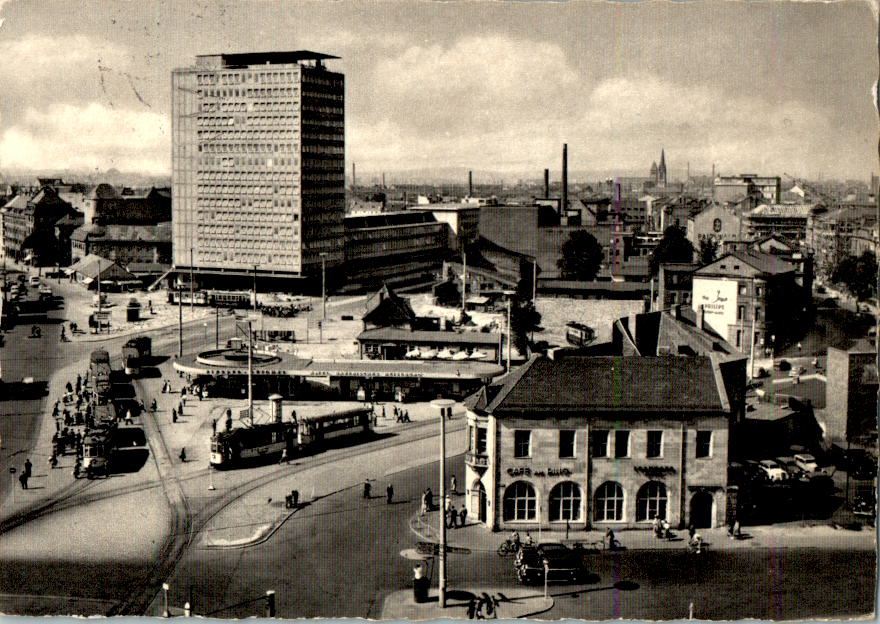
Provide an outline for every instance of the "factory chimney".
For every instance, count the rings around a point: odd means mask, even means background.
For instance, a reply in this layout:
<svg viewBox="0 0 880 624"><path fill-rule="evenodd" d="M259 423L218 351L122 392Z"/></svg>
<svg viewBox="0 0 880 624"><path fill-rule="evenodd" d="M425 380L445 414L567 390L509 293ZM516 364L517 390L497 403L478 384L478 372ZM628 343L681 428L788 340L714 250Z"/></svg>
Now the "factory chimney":
<svg viewBox="0 0 880 624"><path fill-rule="evenodd" d="M550 170L546 168L544 170L544 198L549 200L550 194Z"/></svg>
<svg viewBox="0 0 880 624"><path fill-rule="evenodd" d="M356 163L352 162L352 190L353 192L356 186Z"/></svg>
<svg viewBox="0 0 880 624"><path fill-rule="evenodd" d="M568 207L568 159L567 144L563 144L562 169L562 188L561 192L560 215L566 214L566 211Z"/></svg>
<svg viewBox="0 0 880 624"><path fill-rule="evenodd" d="M473 175L472 171L468 171L468 195L469 197L473 197Z"/></svg>

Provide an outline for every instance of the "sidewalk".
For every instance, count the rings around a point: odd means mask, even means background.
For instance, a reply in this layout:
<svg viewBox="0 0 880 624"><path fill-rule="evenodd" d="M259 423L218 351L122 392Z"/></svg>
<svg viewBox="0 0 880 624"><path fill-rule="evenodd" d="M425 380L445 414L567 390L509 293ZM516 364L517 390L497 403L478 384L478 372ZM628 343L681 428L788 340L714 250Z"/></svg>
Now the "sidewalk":
<svg viewBox="0 0 880 624"><path fill-rule="evenodd" d="M737 550L763 548L845 548L865 550L876 549L876 534L874 530L853 531L833 528L830 524L806 526L796 521L771 525L743 527L741 539L733 539L728 536L726 527L699 530L707 547L713 550ZM474 522L469 517L468 524L463 528L447 529L447 546L465 548L475 551L496 552L501 543L509 537L509 532L491 532L483 524ZM675 537L670 540L656 538L650 528L615 530L615 537L626 550L683 550L686 546L687 530L674 530ZM603 555L608 553L604 548L605 529L587 531L573 528L567 533L563 531L532 531L531 536L536 543L546 542L581 543L597 547ZM421 518L417 513L410 518L410 529L420 541L438 542L440 512L436 510ZM464 496L460 491L453 499L453 504L460 509L464 504ZM520 537L525 540L529 533L521 533Z"/></svg>
<svg viewBox="0 0 880 624"><path fill-rule="evenodd" d="M395 591L385 598L379 620L423 620L449 618L468 620L468 606L471 599L478 599L483 593L498 598L497 619L511 619L532 617L550 610L555 603L552 597L545 598L540 589L512 586L503 588L491 587L468 587L448 591L446 608L441 609L435 587L431 589L427 603L418 603L414 601L412 589Z"/></svg>

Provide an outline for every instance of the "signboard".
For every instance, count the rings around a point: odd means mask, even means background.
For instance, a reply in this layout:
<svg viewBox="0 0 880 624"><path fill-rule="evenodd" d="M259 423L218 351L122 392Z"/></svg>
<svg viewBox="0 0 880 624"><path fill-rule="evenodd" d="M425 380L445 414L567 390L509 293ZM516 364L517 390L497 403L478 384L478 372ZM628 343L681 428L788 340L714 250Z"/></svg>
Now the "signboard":
<svg viewBox="0 0 880 624"><path fill-rule="evenodd" d="M705 313L705 319L708 325L723 337L728 337L728 327L737 324L737 294L738 282L731 280L725 280L714 278L703 278L695 277L693 281L693 298L692 305L694 310L698 313L701 305Z"/></svg>

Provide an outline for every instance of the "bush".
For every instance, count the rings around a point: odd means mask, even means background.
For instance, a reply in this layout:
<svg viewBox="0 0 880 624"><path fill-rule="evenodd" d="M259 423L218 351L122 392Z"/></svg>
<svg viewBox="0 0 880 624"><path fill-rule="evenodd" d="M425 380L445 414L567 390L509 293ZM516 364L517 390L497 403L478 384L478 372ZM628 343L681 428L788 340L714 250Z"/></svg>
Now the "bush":
<svg viewBox="0 0 880 624"><path fill-rule="evenodd" d="M787 372L791 370L792 366L790 362L786 360L782 360L779 364L779 370L783 372Z"/></svg>

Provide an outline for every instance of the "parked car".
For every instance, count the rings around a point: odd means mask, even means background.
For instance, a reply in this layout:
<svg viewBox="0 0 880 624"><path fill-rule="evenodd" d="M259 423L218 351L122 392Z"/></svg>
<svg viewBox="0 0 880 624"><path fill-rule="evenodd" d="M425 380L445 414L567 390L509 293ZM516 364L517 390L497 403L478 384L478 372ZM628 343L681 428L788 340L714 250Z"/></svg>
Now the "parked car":
<svg viewBox="0 0 880 624"><path fill-rule="evenodd" d="M587 573L582 554L571 549L561 543L540 543L535 549L524 549L516 564L516 571L517 577L522 584L544 583L545 567L546 561L547 580L555 582L576 582L583 579Z"/></svg>
<svg viewBox="0 0 880 624"><path fill-rule="evenodd" d="M816 473L820 470L814 456L810 454L796 454L794 457L794 462L796 467L808 474Z"/></svg>
<svg viewBox="0 0 880 624"><path fill-rule="evenodd" d="M769 481L783 481L789 478L788 473L774 460L761 460L758 465L760 470Z"/></svg>
<svg viewBox="0 0 880 624"><path fill-rule="evenodd" d="M32 276L28 278L28 283L31 287L35 287L40 285L40 277L36 276Z"/></svg>

